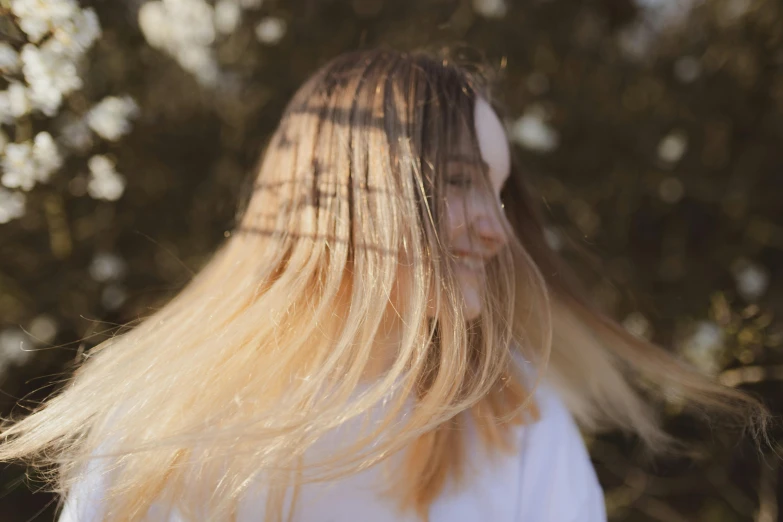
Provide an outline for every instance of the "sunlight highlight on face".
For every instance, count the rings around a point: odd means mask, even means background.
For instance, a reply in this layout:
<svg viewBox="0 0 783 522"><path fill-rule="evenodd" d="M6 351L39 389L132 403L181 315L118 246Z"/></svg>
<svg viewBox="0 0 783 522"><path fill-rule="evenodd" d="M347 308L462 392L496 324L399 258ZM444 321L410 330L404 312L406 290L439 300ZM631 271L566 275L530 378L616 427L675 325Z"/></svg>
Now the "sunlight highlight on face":
<svg viewBox="0 0 783 522"><path fill-rule="evenodd" d="M455 257L457 282L464 300L466 320L475 319L481 313L482 299L481 293L485 285L485 266L505 245L508 240L502 224L500 193L510 173L510 152L503 125L488 102L482 98L478 98L474 109L476 135L490 190L485 183L474 178L481 173L481 168L458 161L451 162L447 174L447 229L450 248Z"/></svg>

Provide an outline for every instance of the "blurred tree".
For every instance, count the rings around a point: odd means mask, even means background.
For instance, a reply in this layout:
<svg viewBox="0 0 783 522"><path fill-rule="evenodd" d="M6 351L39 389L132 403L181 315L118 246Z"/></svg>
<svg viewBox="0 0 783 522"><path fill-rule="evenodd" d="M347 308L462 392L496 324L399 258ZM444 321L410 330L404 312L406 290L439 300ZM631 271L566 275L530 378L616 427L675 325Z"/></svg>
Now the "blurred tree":
<svg viewBox="0 0 783 522"><path fill-rule="evenodd" d="M103 31L79 72L84 88L65 93L61 111L80 116L111 93L129 93L135 106L112 103L114 120L93 117L92 134L126 133L117 124L117 110L135 118L133 131L120 141L102 140L79 152L77 127L33 113L22 126L3 121L0 128L10 142L23 142L50 123L59 150L73 150L49 178L26 193L25 212L0 228L0 410L5 416L19 398L37 401L56 389L87 348L135 323L189 281L232 226L236 206L264 144L290 95L317 66L344 50L385 45L403 49L453 47L456 53L500 71L499 93L516 153L550 214L549 241L580 268L599 302L636 334L655 339L730 385L748 387L780 412L783 329L780 319L783 258L783 152L783 14L776 0L629 0L513 2L509 0L264 0L106 1L81 4L94 9ZM669 405L671 430L689 441L706 440L698 447L703 459L647 462L633 442L611 434L589 441L613 521L776 521L781 488L777 461L759 462L753 451L727 434L679 417L675 403ZM47 493L30 494L20 483L24 469L10 465L0 472L0 511L3 521L50 520L54 507ZM90 183L113 165L125 175L124 191L118 200L90 198ZM22 49L24 38L6 0L0 0L0 34L15 53ZM16 74L4 70L0 49L0 88L9 91ZM110 163L88 163L92 155L104 156Z"/></svg>

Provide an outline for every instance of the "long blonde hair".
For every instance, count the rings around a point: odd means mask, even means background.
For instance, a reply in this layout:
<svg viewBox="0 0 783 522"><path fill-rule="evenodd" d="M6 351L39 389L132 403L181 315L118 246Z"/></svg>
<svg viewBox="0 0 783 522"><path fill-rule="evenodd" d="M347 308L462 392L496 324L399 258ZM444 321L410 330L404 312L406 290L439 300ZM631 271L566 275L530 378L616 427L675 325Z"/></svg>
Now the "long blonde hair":
<svg viewBox="0 0 783 522"><path fill-rule="evenodd" d="M636 434L657 450L668 443L649 401L673 390L690 404L745 420L762 417L761 406L741 393L721 387L688 368L658 347L633 337L588 304L575 279L544 240L541 222L523 176L514 170L504 192L510 244L489 264L484 306L478 320L465 320L444 230L443 169L462 131L473 133L473 107L478 96L490 98L483 81L455 65L421 54L383 50L345 54L325 65L294 95L264 155L251 196L235 231L210 262L178 296L134 329L94 348L71 382L32 414L3 428L0 460L28 458L48 471L57 491L66 495L91 458L101 457L111 471L104 520L141 520L155 501L177 507L187 519L231 520L250 484L260 484L268 493L267 520L282 519L287 491L361 470L401 451L407 456L390 489L403 509L415 509L423 518L448 479L460 483L465 460L463 424L474 423L489 450L514 451L510 427L537 419L533 392L544 372L585 429L619 428ZM304 454L329 431L378 407L383 404L383 418L362 430L348 447L315 463L305 463ZM373 348L391 314L404 325L403 335L384 371L366 387L360 383L378 354ZM520 369L519 359L529 362L530 371Z"/></svg>

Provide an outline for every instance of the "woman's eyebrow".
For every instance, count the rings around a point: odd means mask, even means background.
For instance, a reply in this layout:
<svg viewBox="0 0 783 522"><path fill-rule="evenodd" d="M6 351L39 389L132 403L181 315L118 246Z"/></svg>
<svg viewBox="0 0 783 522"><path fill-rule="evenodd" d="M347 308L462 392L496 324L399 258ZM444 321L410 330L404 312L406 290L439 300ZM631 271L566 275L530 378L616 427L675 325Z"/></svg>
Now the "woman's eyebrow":
<svg viewBox="0 0 783 522"><path fill-rule="evenodd" d="M460 155L452 155L447 159L447 163L457 163L461 165L477 166L483 169L488 169L489 167L487 163L483 159L479 158L478 159L474 156Z"/></svg>

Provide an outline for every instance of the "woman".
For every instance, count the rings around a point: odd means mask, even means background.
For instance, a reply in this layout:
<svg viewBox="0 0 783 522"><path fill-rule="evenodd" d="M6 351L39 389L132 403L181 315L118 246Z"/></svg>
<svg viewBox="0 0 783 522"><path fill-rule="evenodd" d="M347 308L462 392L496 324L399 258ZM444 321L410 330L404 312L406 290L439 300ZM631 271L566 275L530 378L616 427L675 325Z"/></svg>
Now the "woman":
<svg viewBox="0 0 783 522"><path fill-rule="evenodd" d="M602 493L572 416L586 429L619 428L636 434L657 450L670 444L648 402L674 392L694 407L751 419L763 410L743 394L711 383L652 345L631 336L589 306L564 266L547 246L522 173L511 167L508 144L485 82L457 66L426 56L384 50L346 54L325 65L293 97L264 155L252 194L236 230L195 280L170 303L133 330L96 348L68 387L27 418L5 428L0 460L28 457L50 466L59 491L68 498L62 520L265 520L604 521Z"/></svg>

